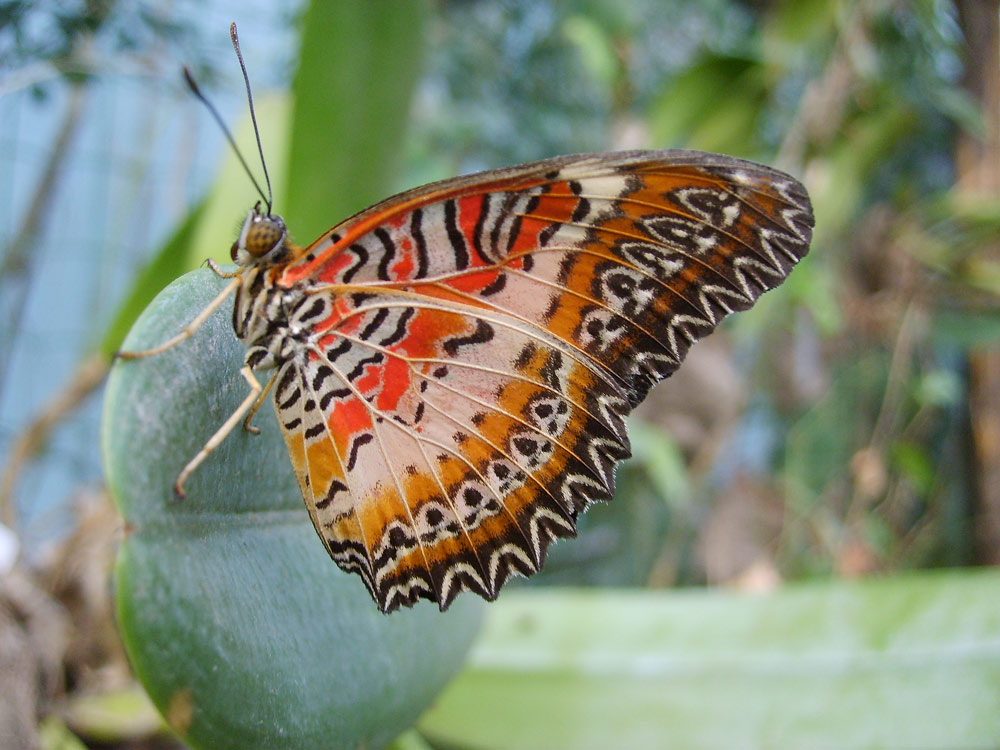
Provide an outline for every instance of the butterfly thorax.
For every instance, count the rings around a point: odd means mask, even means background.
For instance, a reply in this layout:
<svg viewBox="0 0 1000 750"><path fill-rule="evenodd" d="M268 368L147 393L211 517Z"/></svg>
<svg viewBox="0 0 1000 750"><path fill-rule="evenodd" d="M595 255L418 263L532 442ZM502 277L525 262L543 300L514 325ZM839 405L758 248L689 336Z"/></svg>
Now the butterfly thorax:
<svg viewBox="0 0 1000 750"><path fill-rule="evenodd" d="M237 239L232 246L231 257L240 267L239 275L242 283L238 289L233 315L233 324L236 335L248 346L246 362L255 369L270 369L290 360L301 350L306 334L306 328L295 324L295 309L304 299L297 289L277 285L276 280L282 266L295 257L298 248L290 243L284 221L281 217L262 212L259 204L249 211Z"/></svg>

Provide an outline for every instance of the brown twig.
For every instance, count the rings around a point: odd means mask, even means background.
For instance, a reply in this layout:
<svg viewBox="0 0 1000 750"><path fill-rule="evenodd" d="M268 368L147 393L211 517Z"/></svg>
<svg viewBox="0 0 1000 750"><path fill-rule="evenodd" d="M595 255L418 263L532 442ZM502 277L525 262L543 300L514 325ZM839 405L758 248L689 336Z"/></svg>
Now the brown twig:
<svg viewBox="0 0 1000 750"><path fill-rule="evenodd" d="M11 317L6 323L8 332L7 351L0 359L0 393L5 385L15 333L19 329L30 284L30 271L39 256L37 244L43 222L48 212L62 168L74 135L79 128L86 99L87 88L83 83L70 86L69 103L39 182L20 228L9 246L0 266L0 276L10 282L11 277L19 276L15 300L11 307Z"/></svg>
<svg viewBox="0 0 1000 750"><path fill-rule="evenodd" d="M20 472L45 443L54 428L80 405L82 401L100 385L109 370L109 363L106 357L100 354L96 354L82 361L66 387L57 392L28 425L17 436L0 478L0 518L9 528L16 529L16 515L14 505L14 492Z"/></svg>

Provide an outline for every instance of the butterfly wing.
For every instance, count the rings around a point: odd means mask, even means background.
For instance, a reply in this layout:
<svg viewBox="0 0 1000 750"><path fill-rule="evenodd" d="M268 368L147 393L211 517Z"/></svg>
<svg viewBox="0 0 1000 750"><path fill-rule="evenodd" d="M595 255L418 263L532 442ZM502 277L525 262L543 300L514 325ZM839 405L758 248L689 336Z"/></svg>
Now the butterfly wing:
<svg viewBox="0 0 1000 750"><path fill-rule="evenodd" d="M778 285L808 249L813 220L808 197L800 184L783 173L749 162L696 152L665 151L571 156L437 183L390 198L330 230L283 270L275 283L301 292L290 316L291 331L300 331L301 349L278 373L274 399L306 505L329 553L346 570L358 572L383 612L429 597L444 609L463 588L492 600L510 574L530 575L541 567L551 540L574 535L576 518L590 503L613 496L615 464L630 454L623 419L655 383L677 369L691 343L712 330L727 313L749 307L761 293Z"/></svg>

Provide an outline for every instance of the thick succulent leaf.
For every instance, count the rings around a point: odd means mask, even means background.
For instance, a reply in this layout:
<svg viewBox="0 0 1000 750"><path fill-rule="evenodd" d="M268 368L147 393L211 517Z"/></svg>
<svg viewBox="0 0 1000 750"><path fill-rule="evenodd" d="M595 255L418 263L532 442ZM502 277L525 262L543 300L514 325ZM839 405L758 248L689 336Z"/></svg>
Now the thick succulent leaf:
<svg viewBox="0 0 1000 750"><path fill-rule="evenodd" d="M265 404L255 420L262 434L254 436L238 427L188 481L186 500L176 500L170 487L181 468L245 396L248 387L238 373L244 351L233 334L225 305L191 339L156 357L117 363L106 393L103 440L107 480L127 527L116 570L117 608L123 638L133 666L157 707L187 742L196 747L382 747L412 723L460 665L479 623L480 603L464 596L444 616L429 604L388 618L379 613L356 577L345 574L330 560L308 520L270 404ZM207 269L187 275L167 288L143 314L124 343L130 349L150 347L182 328L224 285Z"/></svg>

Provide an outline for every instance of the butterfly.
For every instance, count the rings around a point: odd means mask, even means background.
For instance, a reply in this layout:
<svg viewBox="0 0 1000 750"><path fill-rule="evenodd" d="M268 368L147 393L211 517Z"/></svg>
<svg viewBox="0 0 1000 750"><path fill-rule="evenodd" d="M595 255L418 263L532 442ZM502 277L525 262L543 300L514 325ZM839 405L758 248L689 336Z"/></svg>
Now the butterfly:
<svg viewBox="0 0 1000 750"><path fill-rule="evenodd" d="M691 344L715 328L726 314L750 307L761 293L779 285L808 249L813 221L809 199L801 183L774 169L725 156L689 151L635 151L566 156L434 183L389 198L338 224L303 249L292 244L283 220L258 205L248 213L231 254L238 267L211 309L235 293L234 332L247 346L243 371L252 393L216 436L220 441L269 390L309 515L326 549L341 568L358 574L384 613L426 597L445 609L464 588L492 601L511 574L529 576L541 568L551 541L575 535L577 516L593 503L613 498L615 464L631 455L624 419L652 387L679 366ZM252 373L272 371L263 390Z"/></svg>
<svg viewBox="0 0 1000 750"><path fill-rule="evenodd" d="M184 331L153 350L120 353L127 358L156 355L181 342L234 294L233 328L247 348L242 371L251 393L183 470L175 487L181 495L183 481L243 419L245 427L269 391L308 513L328 553L343 570L358 574L379 608L387 613L426 597L444 610L463 589L492 601L511 575L529 576L541 569L551 542L575 535L578 516L591 504L613 498L616 465L631 454L624 419L653 386L678 368L692 343L713 330L728 313L749 308L762 293L779 285L808 250L814 219L805 187L787 174L752 162L697 151L665 150L571 155L432 183L389 198L341 222L304 248L292 244L284 220L259 203L248 212L232 251L235 272L212 268L229 283ZM255 371L271 372L263 387Z"/></svg>

